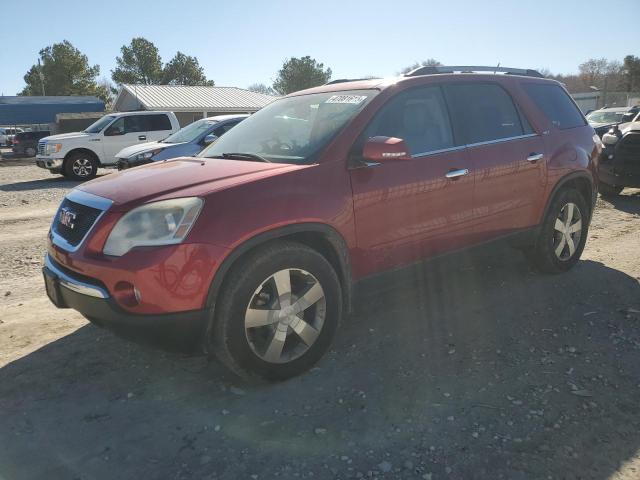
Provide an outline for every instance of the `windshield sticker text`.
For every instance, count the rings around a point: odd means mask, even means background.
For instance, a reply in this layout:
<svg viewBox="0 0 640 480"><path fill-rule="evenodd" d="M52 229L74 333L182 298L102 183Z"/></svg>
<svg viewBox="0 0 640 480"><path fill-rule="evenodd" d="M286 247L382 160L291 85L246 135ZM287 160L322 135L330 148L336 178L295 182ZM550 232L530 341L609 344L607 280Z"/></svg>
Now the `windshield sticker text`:
<svg viewBox="0 0 640 480"><path fill-rule="evenodd" d="M325 101L325 103L348 104L359 104L363 102L368 96L356 95L334 95Z"/></svg>

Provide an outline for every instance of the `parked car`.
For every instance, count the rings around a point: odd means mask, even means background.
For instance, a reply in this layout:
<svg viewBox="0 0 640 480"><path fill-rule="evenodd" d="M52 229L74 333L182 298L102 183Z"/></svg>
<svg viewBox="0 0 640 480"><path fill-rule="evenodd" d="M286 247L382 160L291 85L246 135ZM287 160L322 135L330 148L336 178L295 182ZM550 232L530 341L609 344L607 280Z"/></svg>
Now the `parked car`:
<svg viewBox="0 0 640 480"><path fill-rule="evenodd" d="M180 127L174 112L135 111L109 114L96 121L84 131L50 136L39 140L36 163L39 167L48 169L53 173L58 173L76 180L87 180L95 177L98 167L115 167L117 162L115 155L125 147L149 141L159 141L178 131Z"/></svg>
<svg viewBox="0 0 640 480"><path fill-rule="evenodd" d="M299 374L317 362L328 349L342 319L350 310L354 290L361 279L429 258L496 239L511 238L539 270L555 273L567 271L577 263L584 248L596 196L596 169L602 143L561 84L534 71L491 67L423 67L396 79L335 82L278 99L241 123L197 155L105 176L75 188L65 197L51 225L44 271L46 290L57 307L76 309L93 322L130 337L213 353L231 370L243 376L280 380ZM492 73L452 73L472 70Z"/></svg>
<svg viewBox="0 0 640 480"><path fill-rule="evenodd" d="M15 134L25 131L21 128L5 127L0 127L0 146L9 146L12 144L12 140Z"/></svg>
<svg viewBox="0 0 640 480"><path fill-rule="evenodd" d="M240 122L249 116L247 113L240 115L220 115L199 120L186 126L177 132L159 142L150 142L127 147L116 154L118 170L121 170L153 162L184 156L192 156L198 153L206 146L214 141Z"/></svg>
<svg viewBox="0 0 640 480"><path fill-rule="evenodd" d="M640 187L640 113L634 122L626 123L612 127L602 138L604 146L599 165L599 189L602 196L612 196L619 195L625 187Z"/></svg>
<svg viewBox="0 0 640 480"><path fill-rule="evenodd" d="M614 125L632 121L632 120L640 111L640 106L635 106L633 107L614 107L604 108L590 112L586 117L590 125L593 126L600 139Z"/></svg>
<svg viewBox="0 0 640 480"><path fill-rule="evenodd" d="M12 152L19 155L25 155L29 157L32 157L36 155L39 140L50 135L50 131L31 131L27 132L21 132L14 135L12 142Z"/></svg>

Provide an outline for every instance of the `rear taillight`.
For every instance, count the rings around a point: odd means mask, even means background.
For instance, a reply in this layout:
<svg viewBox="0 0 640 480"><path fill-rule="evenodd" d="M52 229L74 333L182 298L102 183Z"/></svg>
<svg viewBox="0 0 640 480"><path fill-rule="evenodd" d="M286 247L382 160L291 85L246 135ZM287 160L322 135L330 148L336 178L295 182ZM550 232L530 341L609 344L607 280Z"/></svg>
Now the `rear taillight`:
<svg viewBox="0 0 640 480"><path fill-rule="evenodd" d="M20 143L19 139L15 139L14 137L13 142L14 144L18 144Z"/></svg>

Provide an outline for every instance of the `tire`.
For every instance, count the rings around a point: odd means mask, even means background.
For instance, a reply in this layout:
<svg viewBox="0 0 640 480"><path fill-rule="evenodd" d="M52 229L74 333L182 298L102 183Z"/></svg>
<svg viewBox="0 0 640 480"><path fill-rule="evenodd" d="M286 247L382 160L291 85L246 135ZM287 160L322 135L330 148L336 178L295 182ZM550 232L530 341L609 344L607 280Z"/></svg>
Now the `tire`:
<svg viewBox="0 0 640 480"><path fill-rule="evenodd" d="M84 181L94 178L97 174L98 164L97 160L90 154L82 152L78 152L71 155L65 160L63 169L64 171L64 176L73 180Z"/></svg>
<svg viewBox="0 0 640 480"><path fill-rule="evenodd" d="M624 188L623 186L615 186L601 182L600 181L598 186L601 197L610 197L617 196L621 193Z"/></svg>
<svg viewBox="0 0 640 480"><path fill-rule="evenodd" d="M577 190L568 188L560 191L553 199L541 226L534 246L527 252L527 256L534 268L546 273L561 273L569 270L577 263L583 251L587 237L590 218L590 210L587 203L583 197ZM574 229L580 221L579 229L565 234L567 225ZM571 219L566 220L571 213Z"/></svg>
<svg viewBox="0 0 640 480"><path fill-rule="evenodd" d="M36 154L36 149L32 147L27 147L24 152L27 157L34 157Z"/></svg>
<svg viewBox="0 0 640 480"><path fill-rule="evenodd" d="M343 302L340 282L336 273L329 262L318 252L304 245L293 242L283 241L268 244L250 253L233 266L225 280L216 305L212 326L208 330L207 346L209 352L214 354L225 366L244 379L256 379L272 381L282 381L300 374L313 366L328 350L341 320ZM303 312L290 312L297 305ZM278 284L283 285L284 294L279 293ZM309 299L309 306L302 302L302 298ZM288 294L286 279L290 281ZM287 313L276 313L288 308Z"/></svg>

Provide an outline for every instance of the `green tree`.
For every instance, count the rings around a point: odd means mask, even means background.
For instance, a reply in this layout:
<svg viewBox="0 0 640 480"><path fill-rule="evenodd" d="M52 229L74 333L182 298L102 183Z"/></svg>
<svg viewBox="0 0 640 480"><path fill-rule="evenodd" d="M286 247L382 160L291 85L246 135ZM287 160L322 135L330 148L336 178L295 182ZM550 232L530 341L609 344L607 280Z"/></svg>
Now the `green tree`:
<svg viewBox="0 0 640 480"><path fill-rule="evenodd" d="M248 86L247 89L254 92L270 95L277 95L276 91L272 87L268 86L263 83L255 83L253 84Z"/></svg>
<svg viewBox="0 0 640 480"><path fill-rule="evenodd" d="M412 64L408 66L403 68L400 73L403 74L409 73L411 71L424 66L442 66L442 63L441 63L435 59L431 58L428 59L421 62L415 62Z"/></svg>
<svg viewBox="0 0 640 480"><path fill-rule="evenodd" d="M151 42L143 38L133 38L129 46L125 45L121 47L121 56L116 58L117 67L112 72L112 80L117 84L161 84L163 77L162 61L156 46Z"/></svg>
<svg viewBox="0 0 640 480"><path fill-rule="evenodd" d="M299 58L291 58L286 60L281 68L273 85L274 90L281 94L288 94L292 92L309 88L327 83L331 77L332 72L330 68L324 69L324 65L309 56Z"/></svg>
<svg viewBox="0 0 640 480"><path fill-rule="evenodd" d="M58 42L39 51L38 63L33 65L24 76L25 86L20 95L30 96L51 95L94 95L106 101L108 94L107 89L97 84L96 79L100 72L99 65L90 66L87 56L83 54L68 41Z"/></svg>
<svg viewBox="0 0 640 480"><path fill-rule="evenodd" d="M166 64L163 70L163 80L165 84L176 85L195 85L214 86L214 80L208 80L205 75L203 69L200 65L196 57L188 56L183 53L178 51L172 60Z"/></svg>

